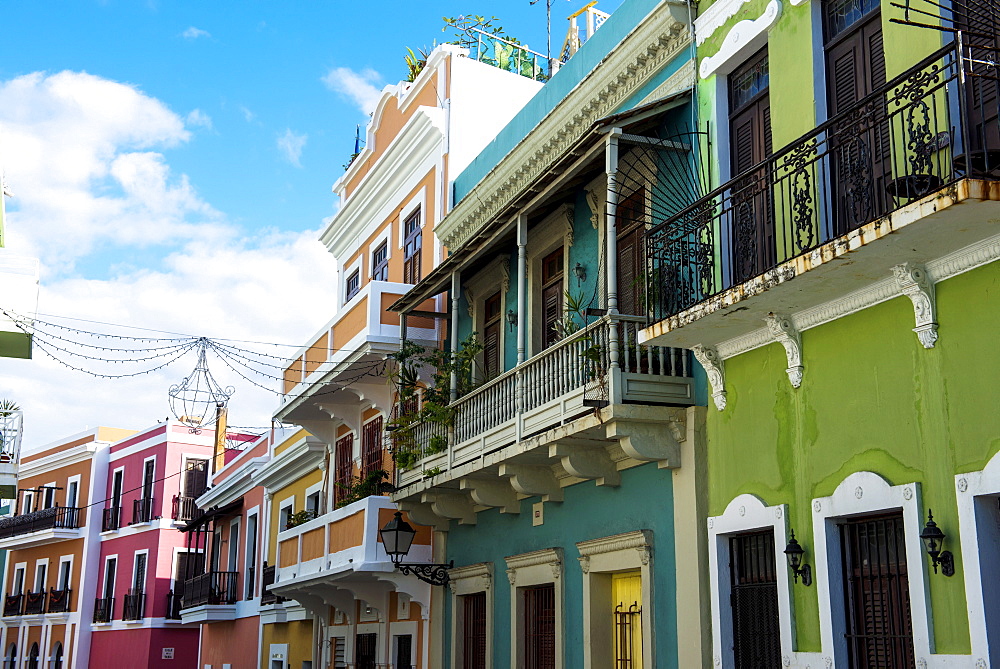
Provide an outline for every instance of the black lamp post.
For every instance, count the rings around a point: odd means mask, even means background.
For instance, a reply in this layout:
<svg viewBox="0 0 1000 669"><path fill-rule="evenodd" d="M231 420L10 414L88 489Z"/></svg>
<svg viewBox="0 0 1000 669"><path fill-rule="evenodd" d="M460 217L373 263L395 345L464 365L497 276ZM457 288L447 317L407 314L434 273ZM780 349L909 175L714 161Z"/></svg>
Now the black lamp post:
<svg viewBox="0 0 1000 669"><path fill-rule="evenodd" d="M946 536L933 520L932 511L928 509L928 521L920 535L931 561L936 574L940 565L942 574L949 577L954 575L955 569L953 556L950 551L941 551L941 547Z"/></svg>
<svg viewBox="0 0 1000 669"><path fill-rule="evenodd" d="M416 531L407 522L403 520L401 512L397 511L392 519L380 530L383 546L390 559L397 569L405 575L412 575L424 582L434 585L447 585L450 579L447 571L455 566L453 561L446 564L420 563L407 563L401 562L410 550Z"/></svg>
<svg viewBox="0 0 1000 669"><path fill-rule="evenodd" d="M810 565L802 563L802 558L805 552L799 543L795 538L794 531L791 531L789 542L784 550L790 570L792 571L794 580L797 583L800 577L804 586L810 586L812 582L811 569Z"/></svg>

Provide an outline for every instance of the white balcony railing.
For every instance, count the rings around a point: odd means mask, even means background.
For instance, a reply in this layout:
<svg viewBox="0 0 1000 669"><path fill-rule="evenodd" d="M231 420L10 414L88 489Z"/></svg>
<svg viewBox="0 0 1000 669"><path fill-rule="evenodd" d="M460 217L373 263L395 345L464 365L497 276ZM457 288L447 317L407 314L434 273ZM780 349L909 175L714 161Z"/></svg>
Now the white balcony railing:
<svg viewBox="0 0 1000 669"><path fill-rule="evenodd" d="M398 485L404 486L422 479L428 471L443 472L589 412L611 404L634 403L688 405L694 401L689 354L686 350L638 344L637 333L644 323L642 318L624 316L606 316L487 383L451 404L452 425L420 423L405 428L405 438L397 437L397 448L410 449L413 465L397 472ZM447 437L448 449L440 449L441 435Z"/></svg>

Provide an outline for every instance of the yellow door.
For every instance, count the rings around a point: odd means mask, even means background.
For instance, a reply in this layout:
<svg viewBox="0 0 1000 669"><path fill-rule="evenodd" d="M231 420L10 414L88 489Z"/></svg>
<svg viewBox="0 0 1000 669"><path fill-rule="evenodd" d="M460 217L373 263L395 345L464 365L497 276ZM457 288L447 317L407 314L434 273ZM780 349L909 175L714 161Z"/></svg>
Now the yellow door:
<svg viewBox="0 0 1000 669"><path fill-rule="evenodd" d="M642 613L641 576L639 570L612 574L612 606L614 611L613 622L613 637L615 641L615 669L642 669Z"/></svg>

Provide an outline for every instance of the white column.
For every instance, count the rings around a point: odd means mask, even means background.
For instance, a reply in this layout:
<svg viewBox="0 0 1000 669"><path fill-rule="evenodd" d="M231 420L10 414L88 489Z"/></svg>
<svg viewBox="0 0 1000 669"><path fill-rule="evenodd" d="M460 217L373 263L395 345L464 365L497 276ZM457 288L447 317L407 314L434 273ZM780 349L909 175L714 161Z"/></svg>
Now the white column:
<svg viewBox="0 0 1000 669"><path fill-rule="evenodd" d="M451 283L451 341L450 350L453 357L457 354L459 345L458 331L461 293L459 271L452 272ZM453 365L450 378L450 401L454 402L457 398L458 383L457 370Z"/></svg>
<svg viewBox="0 0 1000 669"><path fill-rule="evenodd" d="M519 214L517 222L517 241L518 253L517 276L517 365L522 364L526 358L527 297L526 277L527 271L526 246L527 236L527 214Z"/></svg>
<svg viewBox="0 0 1000 669"><path fill-rule="evenodd" d="M616 218L618 198L616 183L618 167L618 139L621 132L621 128L614 128L609 132L606 142L607 205L606 228L607 264L607 300L608 314L618 314L617 253Z"/></svg>

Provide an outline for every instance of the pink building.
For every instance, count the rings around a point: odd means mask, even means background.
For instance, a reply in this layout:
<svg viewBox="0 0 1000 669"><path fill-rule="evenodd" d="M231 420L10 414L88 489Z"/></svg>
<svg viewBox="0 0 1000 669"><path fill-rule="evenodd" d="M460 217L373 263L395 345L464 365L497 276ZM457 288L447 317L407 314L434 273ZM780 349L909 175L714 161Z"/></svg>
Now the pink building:
<svg viewBox="0 0 1000 669"><path fill-rule="evenodd" d="M170 420L112 444L108 458L104 508L100 530L100 558L97 570L90 576L96 580L90 659L90 667L142 667L170 669L197 669L200 626L181 621L178 581L204 558L199 551L186 549L186 536L179 529L199 514L193 500L206 489L215 432L209 429L193 429Z"/></svg>

